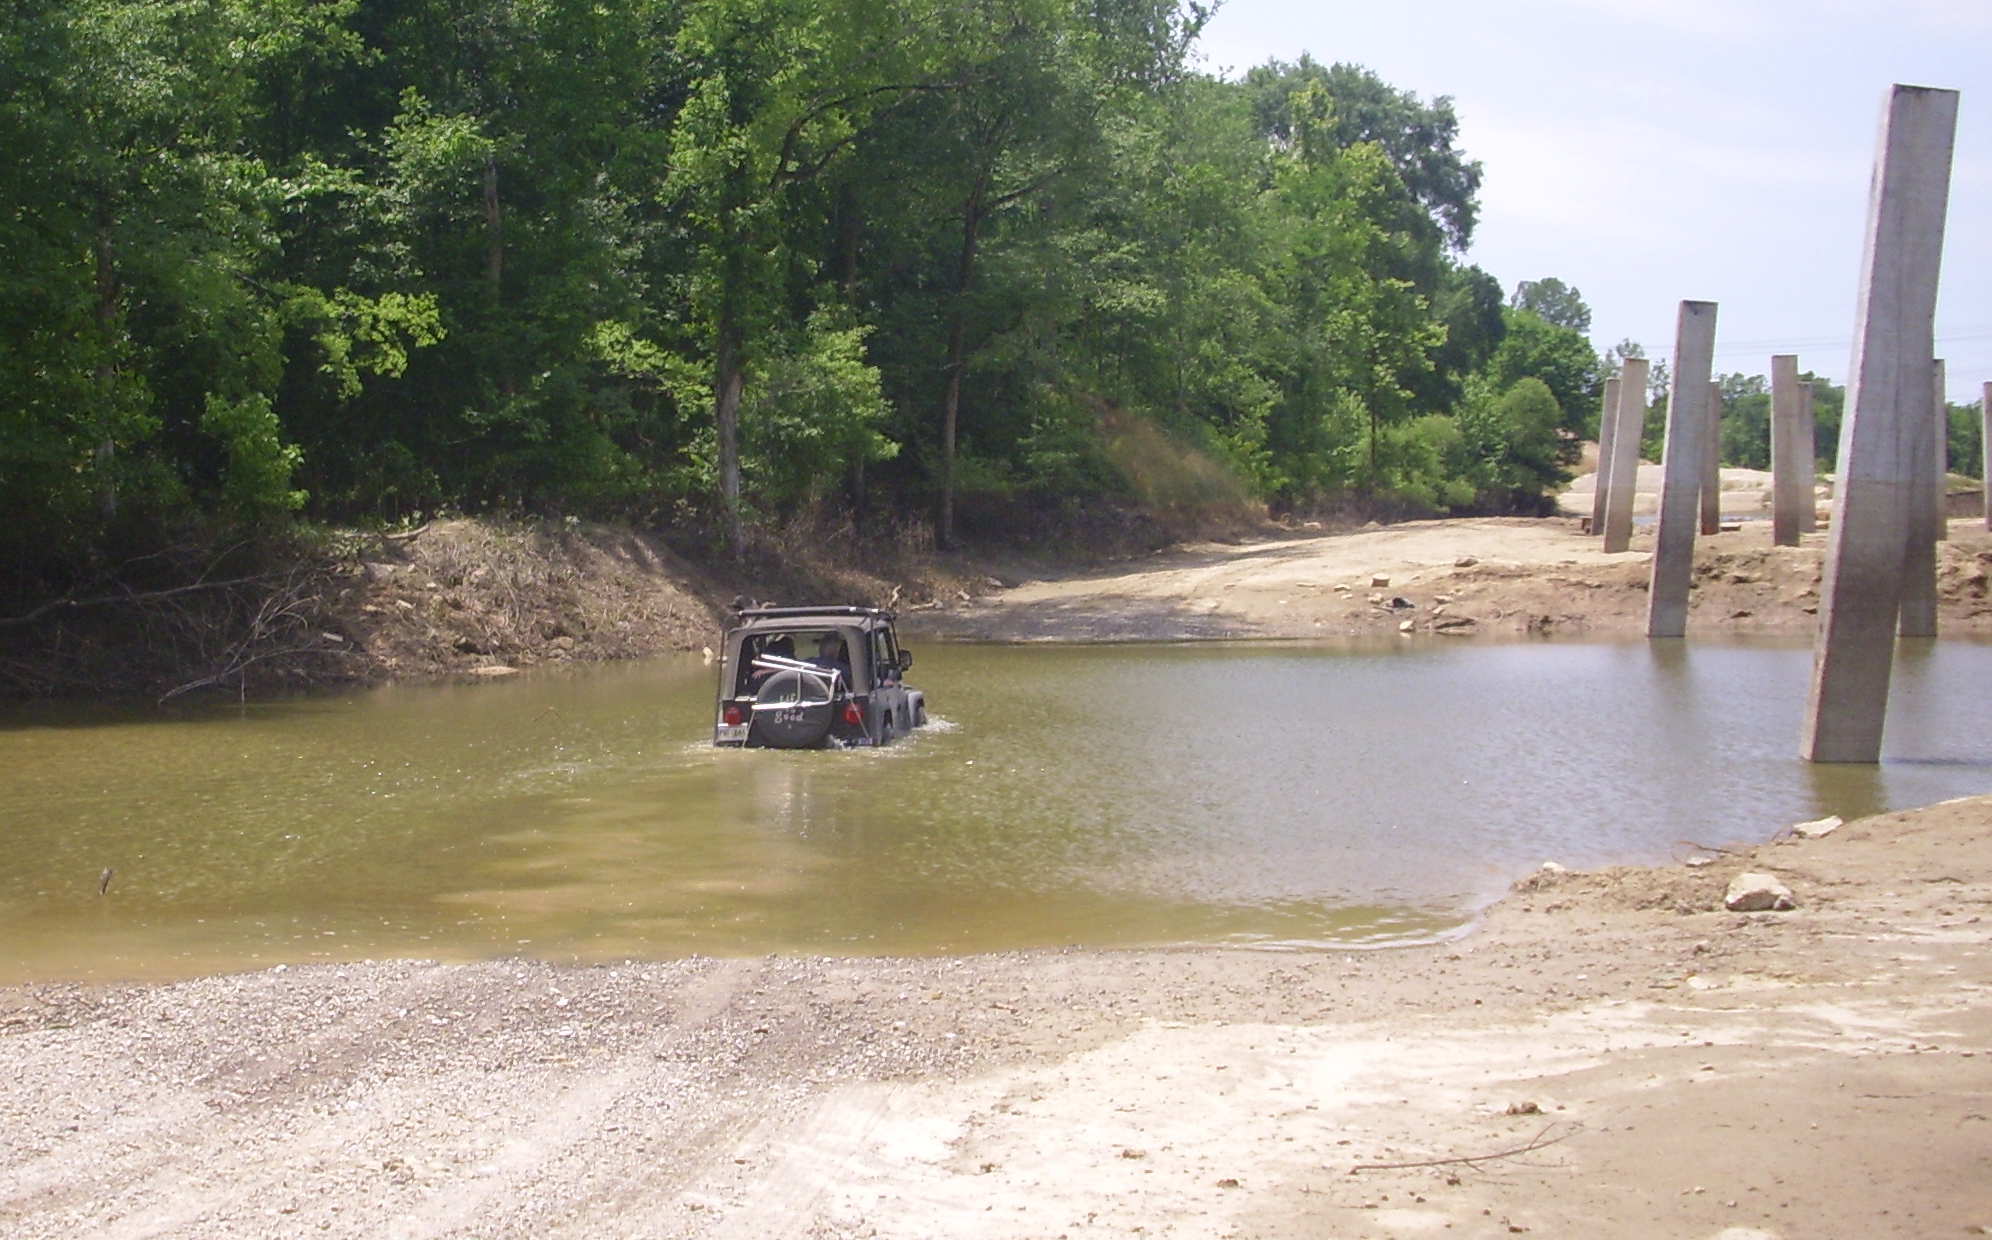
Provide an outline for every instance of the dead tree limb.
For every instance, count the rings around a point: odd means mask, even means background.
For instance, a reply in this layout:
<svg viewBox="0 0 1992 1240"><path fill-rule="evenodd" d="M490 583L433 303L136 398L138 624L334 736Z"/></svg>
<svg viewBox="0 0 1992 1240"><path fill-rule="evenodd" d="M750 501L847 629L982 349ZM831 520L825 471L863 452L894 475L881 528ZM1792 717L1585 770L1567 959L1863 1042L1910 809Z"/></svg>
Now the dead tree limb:
<svg viewBox="0 0 1992 1240"><path fill-rule="evenodd" d="M1551 1123L1528 1142L1520 1146L1486 1154L1389 1163L1356 1164L1350 1168L1350 1175L1361 1171L1420 1168L1455 1165L1470 1165L1518 1156L1559 1143L1574 1135L1579 1129L1574 1127L1559 1136L1548 1138L1548 1133L1557 1126Z"/></svg>

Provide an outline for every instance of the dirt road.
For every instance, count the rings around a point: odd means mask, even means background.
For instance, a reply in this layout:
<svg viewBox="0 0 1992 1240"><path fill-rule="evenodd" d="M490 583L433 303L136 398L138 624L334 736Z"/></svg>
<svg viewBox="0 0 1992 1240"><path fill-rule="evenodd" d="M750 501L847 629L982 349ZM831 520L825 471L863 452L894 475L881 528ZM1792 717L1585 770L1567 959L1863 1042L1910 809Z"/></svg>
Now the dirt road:
<svg viewBox="0 0 1992 1240"><path fill-rule="evenodd" d="M1344 953L1071 952L928 960L706 959L576 969L521 962L328 965L136 988L0 990L0 1232L12 1237L887 1237L894 1238L1464 1236L1921 1237L1975 1234L1992 1222L1992 798L1854 823L1820 840L1772 844L1704 866L1540 876L1494 909L1476 933L1437 947ZM1745 868L1775 873L1796 896L1790 912L1732 913L1721 908L1726 882Z"/></svg>
<svg viewBox="0 0 1992 1240"><path fill-rule="evenodd" d="M1463 637L1478 634L1636 634L1644 631L1652 549L1652 529L1636 530L1629 551L1607 555L1598 539L1580 533L1577 519L1487 518L1411 522L1337 534L1298 532L1286 538L1194 545L1108 571L1017 582L981 597L910 613L903 622L911 632L979 640L1191 640L1209 638L1311 638L1399 632ZM1814 627L1826 534L1807 534L1796 548L1773 546L1769 522L1751 521L1697 541L1689 632L1805 632ZM1980 522L1959 519L1939 549L1939 588L1944 632L1992 631L1992 603L1987 598L1992 539Z"/></svg>

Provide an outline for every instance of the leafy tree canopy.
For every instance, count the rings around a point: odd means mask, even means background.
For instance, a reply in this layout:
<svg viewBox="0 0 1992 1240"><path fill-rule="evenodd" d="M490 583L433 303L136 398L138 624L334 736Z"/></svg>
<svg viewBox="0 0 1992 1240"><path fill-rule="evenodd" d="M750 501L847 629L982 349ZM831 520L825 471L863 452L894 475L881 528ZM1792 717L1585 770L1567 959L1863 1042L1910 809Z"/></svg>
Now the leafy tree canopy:
<svg viewBox="0 0 1992 1240"><path fill-rule="evenodd" d="M1547 277L1539 280L1525 280L1517 283L1511 304L1517 309L1533 312L1549 323L1583 334L1589 332L1592 313L1577 289L1554 277Z"/></svg>

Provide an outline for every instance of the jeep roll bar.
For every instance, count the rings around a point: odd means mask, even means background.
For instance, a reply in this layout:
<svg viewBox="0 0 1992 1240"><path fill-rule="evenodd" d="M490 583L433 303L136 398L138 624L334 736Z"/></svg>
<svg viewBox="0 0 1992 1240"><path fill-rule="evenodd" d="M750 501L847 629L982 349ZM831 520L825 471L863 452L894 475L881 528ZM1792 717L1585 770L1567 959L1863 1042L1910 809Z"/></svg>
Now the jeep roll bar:
<svg viewBox="0 0 1992 1240"><path fill-rule="evenodd" d="M793 671L799 673L804 683L822 689L824 696L819 700L803 700L791 703L753 703L751 709L756 711L792 708L798 706L826 705L832 702L838 692L843 676L842 669L824 667L793 658L763 654L753 658L752 666L770 671Z"/></svg>
<svg viewBox="0 0 1992 1240"><path fill-rule="evenodd" d="M735 609L734 614L741 619L820 616L849 616L881 619L889 622L896 620L896 612L879 608L847 605L843 606L810 606L756 607Z"/></svg>

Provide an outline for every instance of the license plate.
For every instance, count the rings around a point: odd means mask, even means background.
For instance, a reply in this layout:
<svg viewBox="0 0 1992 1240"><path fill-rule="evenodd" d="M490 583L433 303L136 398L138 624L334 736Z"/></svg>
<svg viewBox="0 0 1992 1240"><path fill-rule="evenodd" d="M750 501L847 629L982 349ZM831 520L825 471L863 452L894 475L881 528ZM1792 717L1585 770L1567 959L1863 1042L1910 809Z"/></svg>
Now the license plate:
<svg viewBox="0 0 1992 1240"><path fill-rule="evenodd" d="M718 744L744 744L748 738L749 726L745 724L735 725L726 725L722 724L717 727L715 739Z"/></svg>

